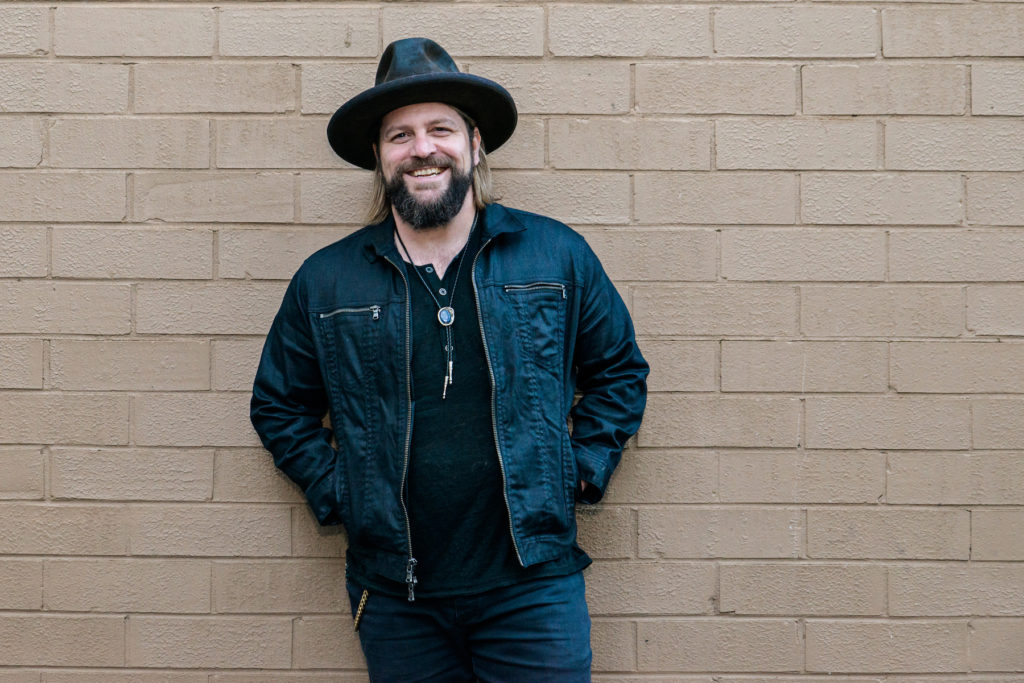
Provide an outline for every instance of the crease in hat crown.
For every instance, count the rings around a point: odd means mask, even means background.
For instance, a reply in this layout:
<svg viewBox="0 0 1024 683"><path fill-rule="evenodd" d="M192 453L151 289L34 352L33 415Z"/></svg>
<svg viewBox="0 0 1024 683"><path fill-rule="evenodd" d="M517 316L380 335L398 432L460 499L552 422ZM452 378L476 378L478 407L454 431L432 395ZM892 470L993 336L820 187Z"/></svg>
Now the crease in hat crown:
<svg viewBox="0 0 1024 683"><path fill-rule="evenodd" d="M449 54L438 43L426 38L407 38L394 41L384 50L376 73L374 86L356 95L341 106L332 117L327 128L328 141L336 153L348 162L366 169L373 169L377 163L373 148L382 117L391 111L412 104L427 102L440 102L460 109L473 119L480 131L486 153L494 151L510 138L517 124L517 110L512 96L498 83L475 75L461 72Z"/></svg>

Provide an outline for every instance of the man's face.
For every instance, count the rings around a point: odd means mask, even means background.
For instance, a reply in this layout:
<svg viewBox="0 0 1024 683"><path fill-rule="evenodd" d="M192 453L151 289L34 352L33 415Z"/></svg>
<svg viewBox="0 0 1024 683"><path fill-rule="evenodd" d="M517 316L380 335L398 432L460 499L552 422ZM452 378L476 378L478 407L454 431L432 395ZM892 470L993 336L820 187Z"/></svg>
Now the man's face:
<svg viewBox="0 0 1024 683"><path fill-rule="evenodd" d="M460 210L472 185L473 168L479 160L480 133L475 129L471 137L464 120L454 108L441 103L422 103L407 106L390 112L382 120L377 148L388 198L398 215L415 229L428 229L447 224Z"/></svg>

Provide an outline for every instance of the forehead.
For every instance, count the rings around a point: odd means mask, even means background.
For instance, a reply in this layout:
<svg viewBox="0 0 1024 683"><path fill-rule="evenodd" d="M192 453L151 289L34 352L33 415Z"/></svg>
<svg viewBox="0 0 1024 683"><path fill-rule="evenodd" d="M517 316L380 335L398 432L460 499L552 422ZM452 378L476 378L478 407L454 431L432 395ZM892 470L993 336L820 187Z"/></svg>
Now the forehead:
<svg viewBox="0 0 1024 683"><path fill-rule="evenodd" d="M385 131L390 127L399 127L421 125L440 120L450 120L458 124L462 124L462 118L456 109L446 104L438 102L427 102L414 104L395 109L384 116L381 121L381 132Z"/></svg>

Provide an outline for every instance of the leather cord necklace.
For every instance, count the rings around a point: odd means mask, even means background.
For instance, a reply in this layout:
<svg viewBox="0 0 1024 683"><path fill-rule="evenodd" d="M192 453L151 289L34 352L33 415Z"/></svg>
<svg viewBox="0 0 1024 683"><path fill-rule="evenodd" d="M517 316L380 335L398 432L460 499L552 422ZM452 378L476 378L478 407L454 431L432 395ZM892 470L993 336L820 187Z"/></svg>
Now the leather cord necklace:
<svg viewBox="0 0 1024 683"><path fill-rule="evenodd" d="M443 305L416 266L396 226L395 235L409 263L437 307L437 319L445 333L445 346L446 366L442 394L442 399L446 398L447 389L453 382L454 348L452 326L455 320L455 310L450 304L454 302L454 296L462 266L468 246L476 226L478 214L475 214L473 223L466 241L458 255L459 261L448 301L449 305Z"/></svg>

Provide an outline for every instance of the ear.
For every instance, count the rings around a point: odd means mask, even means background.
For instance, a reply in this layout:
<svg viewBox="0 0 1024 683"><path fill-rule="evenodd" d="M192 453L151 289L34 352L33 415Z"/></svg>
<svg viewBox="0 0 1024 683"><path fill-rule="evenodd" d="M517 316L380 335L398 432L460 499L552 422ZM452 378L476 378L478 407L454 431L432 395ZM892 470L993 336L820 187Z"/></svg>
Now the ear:
<svg viewBox="0 0 1024 683"><path fill-rule="evenodd" d="M480 161L480 147L482 143L482 139L478 128L474 127L472 135L472 144L473 162L474 166L478 165Z"/></svg>

